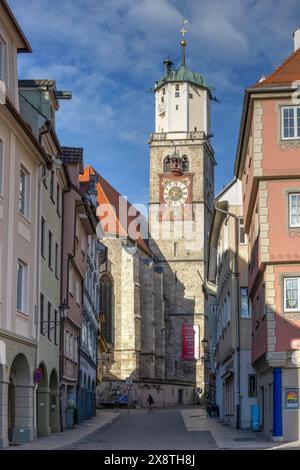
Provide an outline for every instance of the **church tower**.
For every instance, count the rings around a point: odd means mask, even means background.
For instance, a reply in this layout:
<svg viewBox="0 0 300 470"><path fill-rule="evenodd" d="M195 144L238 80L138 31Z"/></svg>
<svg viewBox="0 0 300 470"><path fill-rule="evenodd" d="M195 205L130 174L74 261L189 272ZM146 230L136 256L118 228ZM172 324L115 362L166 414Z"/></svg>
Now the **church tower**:
<svg viewBox="0 0 300 470"><path fill-rule="evenodd" d="M164 271L165 357L165 379L178 385L178 403L181 403L185 387L197 386L203 394L205 387L205 359L204 350L206 329L205 300L203 288L207 255L209 231L212 213L214 192L214 154L210 141L211 136L210 111L212 95L202 75L189 69L186 63L185 19L181 33L182 63L178 69L174 69L172 62L168 57L164 62L164 74L155 84L155 131L150 138L150 197L149 202L150 244L151 249Z"/></svg>

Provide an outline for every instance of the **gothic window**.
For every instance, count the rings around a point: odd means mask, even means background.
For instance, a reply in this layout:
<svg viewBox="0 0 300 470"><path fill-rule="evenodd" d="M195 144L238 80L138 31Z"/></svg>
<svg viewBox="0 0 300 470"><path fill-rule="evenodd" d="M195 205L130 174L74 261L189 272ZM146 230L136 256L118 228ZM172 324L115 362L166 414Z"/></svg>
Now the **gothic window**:
<svg viewBox="0 0 300 470"><path fill-rule="evenodd" d="M171 160L170 156L168 156L164 159L163 170L166 173L170 172L171 166Z"/></svg>
<svg viewBox="0 0 300 470"><path fill-rule="evenodd" d="M182 162L182 171L184 172L188 172L189 170L189 164L188 157L185 155L184 155L181 160Z"/></svg>
<svg viewBox="0 0 300 470"><path fill-rule="evenodd" d="M100 294L101 312L104 317L104 322L103 333L105 338L108 343L113 343L113 304L112 300L113 292L113 285L112 278L108 274L104 274L100 280Z"/></svg>

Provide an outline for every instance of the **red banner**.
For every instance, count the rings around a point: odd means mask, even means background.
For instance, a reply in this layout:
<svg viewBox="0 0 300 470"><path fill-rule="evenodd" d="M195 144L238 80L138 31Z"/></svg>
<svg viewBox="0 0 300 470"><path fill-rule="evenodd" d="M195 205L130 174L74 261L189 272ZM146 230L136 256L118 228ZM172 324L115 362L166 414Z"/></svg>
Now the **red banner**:
<svg viewBox="0 0 300 470"><path fill-rule="evenodd" d="M192 325L182 325L182 360L195 360L195 333L194 326Z"/></svg>

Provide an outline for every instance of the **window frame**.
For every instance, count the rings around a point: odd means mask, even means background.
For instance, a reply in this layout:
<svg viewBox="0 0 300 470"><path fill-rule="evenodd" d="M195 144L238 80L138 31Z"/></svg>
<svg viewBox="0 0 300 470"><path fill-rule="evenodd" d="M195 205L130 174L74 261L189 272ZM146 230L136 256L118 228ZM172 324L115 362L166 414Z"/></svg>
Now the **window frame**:
<svg viewBox="0 0 300 470"><path fill-rule="evenodd" d="M291 221L291 215L292 217L291 210L291 197L297 195L299 198L300 200L300 192L296 192L298 191L294 192L289 192L288 195L288 216L289 228L293 229L297 228L296 229L300 228L300 223L297 225L293 225Z"/></svg>
<svg viewBox="0 0 300 470"><path fill-rule="evenodd" d="M50 301L48 301L47 304L47 337L49 341L53 341L51 339L51 321L52 305Z"/></svg>
<svg viewBox="0 0 300 470"><path fill-rule="evenodd" d="M300 277L298 276L284 276L283 279L283 310L285 313L298 312L300 311ZM297 279L298 287L298 304L297 308L287 308L286 305L286 281L289 280L295 280L293 279Z"/></svg>
<svg viewBox="0 0 300 470"><path fill-rule="evenodd" d="M23 314L28 315L28 281L29 277L28 272L29 272L29 268L28 264L19 258L18 257L17 266L16 292L17 296L16 303L17 311L22 313ZM22 267L23 271L21 282L20 290L21 294L21 306L19 303L19 266Z"/></svg>
<svg viewBox="0 0 300 470"><path fill-rule="evenodd" d="M45 241L46 231L45 233L46 223L45 219L42 215L41 218L41 256L45 259Z"/></svg>
<svg viewBox="0 0 300 470"><path fill-rule="evenodd" d="M30 219L30 173L22 163L20 165L19 178L19 182L20 186L19 191L19 214L24 217L28 220ZM23 174L25 178L24 181L24 213L20 206L21 204L21 174Z"/></svg>
<svg viewBox="0 0 300 470"><path fill-rule="evenodd" d="M240 299L240 318L243 320L247 320L251 319L251 315L249 299L249 291L247 287L240 287L240 293L239 291ZM247 303L248 307L247 309L248 313L247 316L243 316L242 311L242 300L243 298L247 298ZM242 296L242 291L247 291L247 296L243 295Z"/></svg>
<svg viewBox="0 0 300 470"><path fill-rule="evenodd" d="M54 270L56 279L59 279L58 260L59 258L59 246L57 242L55 242L54 259Z"/></svg>
<svg viewBox="0 0 300 470"><path fill-rule="evenodd" d="M297 116L297 109L299 109L300 111L300 106L292 105L288 106L282 106L281 109L281 140L287 141L292 140L300 140L300 130L299 133L298 135ZM284 137L284 111L288 109L293 109L294 129L294 136L292 137Z"/></svg>
<svg viewBox="0 0 300 470"><path fill-rule="evenodd" d="M8 44L2 33L0 35L0 50L1 48L0 55L0 80L2 80L8 88L9 75L8 64Z"/></svg>
<svg viewBox="0 0 300 470"><path fill-rule="evenodd" d="M45 335L44 330L44 307L45 297L43 293L40 293L40 334L44 336Z"/></svg>
<svg viewBox="0 0 300 470"><path fill-rule="evenodd" d="M53 270L52 258L53 252L52 248L53 242L53 235L51 231L52 230L48 230L48 266L51 271Z"/></svg>

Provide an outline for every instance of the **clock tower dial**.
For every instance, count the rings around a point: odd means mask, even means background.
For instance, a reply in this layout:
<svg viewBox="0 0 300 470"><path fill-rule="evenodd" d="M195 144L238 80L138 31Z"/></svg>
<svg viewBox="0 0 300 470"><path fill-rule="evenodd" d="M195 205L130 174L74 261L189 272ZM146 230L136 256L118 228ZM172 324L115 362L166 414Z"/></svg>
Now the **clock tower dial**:
<svg viewBox="0 0 300 470"><path fill-rule="evenodd" d="M173 181L167 183L164 188L163 194L164 202L171 207L178 207L182 206L186 203L188 196L188 188L186 183L185 182L177 181Z"/></svg>

